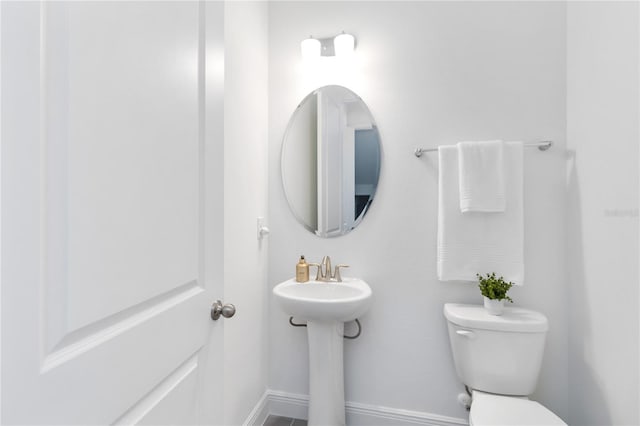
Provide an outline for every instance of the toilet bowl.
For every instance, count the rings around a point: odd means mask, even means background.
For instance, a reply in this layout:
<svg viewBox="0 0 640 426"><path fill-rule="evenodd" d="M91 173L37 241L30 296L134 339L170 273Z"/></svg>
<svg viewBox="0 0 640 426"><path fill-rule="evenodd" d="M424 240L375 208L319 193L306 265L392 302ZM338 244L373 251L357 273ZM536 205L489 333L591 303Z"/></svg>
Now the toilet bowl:
<svg viewBox="0 0 640 426"><path fill-rule="evenodd" d="M542 405L540 403L523 398L490 394L479 391L472 391L472 403L469 415L469 422L470 426L558 426L567 425L562 419Z"/></svg>
<svg viewBox="0 0 640 426"><path fill-rule="evenodd" d="M444 305L444 314L447 320L450 342L456 371L459 378L472 392L472 399L468 422L474 426L503 425L554 425L567 425L559 417L539 403L527 398L535 389L541 367L548 324L547 318L539 312L521 308L506 308L501 316L491 315L480 305L453 304L449 303Z"/></svg>

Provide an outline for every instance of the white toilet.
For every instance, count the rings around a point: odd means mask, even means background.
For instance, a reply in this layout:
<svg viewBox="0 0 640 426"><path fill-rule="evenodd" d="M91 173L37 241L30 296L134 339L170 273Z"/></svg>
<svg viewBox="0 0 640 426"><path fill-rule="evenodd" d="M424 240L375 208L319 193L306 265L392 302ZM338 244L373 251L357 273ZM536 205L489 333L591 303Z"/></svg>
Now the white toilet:
<svg viewBox="0 0 640 426"><path fill-rule="evenodd" d="M548 324L547 318L543 314L530 310L519 308L505 308L504 313L498 316L488 314L483 306L447 303L444 307L444 314L448 322L448 331L456 369L459 378L472 392L472 401L469 416L469 424L473 426L496 425L534 425L538 426L567 425L559 417L542 405L527 398L535 389L542 361Z"/></svg>

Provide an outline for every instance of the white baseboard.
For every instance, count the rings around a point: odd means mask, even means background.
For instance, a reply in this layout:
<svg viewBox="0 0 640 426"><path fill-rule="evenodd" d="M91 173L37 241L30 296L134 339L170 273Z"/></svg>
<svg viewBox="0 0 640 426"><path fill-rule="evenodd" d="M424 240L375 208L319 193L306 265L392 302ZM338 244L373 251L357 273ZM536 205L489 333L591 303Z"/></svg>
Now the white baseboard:
<svg viewBox="0 0 640 426"><path fill-rule="evenodd" d="M469 424L466 419L449 417L435 414L352 402L346 401L345 406L347 424L353 426L408 426L412 425L433 426L456 426ZM269 415L274 415L302 419L307 419L309 397L305 395L295 394L272 390L267 390L245 422L244 426L261 426Z"/></svg>
<svg viewBox="0 0 640 426"><path fill-rule="evenodd" d="M243 426L262 426L265 422L270 413L268 405L268 396L269 390L267 390L260 399L250 413L247 418L243 423Z"/></svg>
<svg viewBox="0 0 640 426"><path fill-rule="evenodd" d="M269 414L286 417L301 419L308 419L308 414L309 396L305 395L295 394L272 390L267 390L269 403Z"/></svg>

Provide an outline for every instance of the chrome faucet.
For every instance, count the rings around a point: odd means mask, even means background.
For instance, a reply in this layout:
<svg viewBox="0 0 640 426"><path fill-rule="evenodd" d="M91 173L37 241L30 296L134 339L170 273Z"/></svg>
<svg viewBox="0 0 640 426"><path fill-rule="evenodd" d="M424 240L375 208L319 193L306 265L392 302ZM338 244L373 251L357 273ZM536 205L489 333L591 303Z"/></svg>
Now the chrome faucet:
<svg viewBox="0 0 640 426"><path fill-rule="evenodd" d="M328 278L330 279L331 273L332 275L331 266L331 260L329 256L324 256L322 260L320 269L321 277L328 281L327 277Z"/></svg>
<svg viewBox="0 0 640 426"><path fill-rule="evenodd" d="M340 274L340 268L346 267L350 266L348 265L342 264L336 265L334 270L332 271L331 260L329 256L324 256L320 264L314 263L309 264L317 267L316 281L323 282L343 282Z"/></svg>

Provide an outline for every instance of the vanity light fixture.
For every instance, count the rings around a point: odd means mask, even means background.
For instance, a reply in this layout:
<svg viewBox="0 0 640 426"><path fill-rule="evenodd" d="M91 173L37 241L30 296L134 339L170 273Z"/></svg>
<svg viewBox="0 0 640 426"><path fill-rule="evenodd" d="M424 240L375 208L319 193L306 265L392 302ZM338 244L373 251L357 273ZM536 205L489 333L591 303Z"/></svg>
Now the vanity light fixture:
<svg viewBox="0 0 640 426"><path fill-rule="evenodd" d="M301 42L301 51L304 59L313 59L322 56L331 56L346 57L352 55L355 49L355 38L354 36L343 31L342 33L330 38L315 39L311 36Z"/></svg>
<svg viewBox="0 0 640 426"><path fill-rule="evenodd" d="M319 57L321 54L321 48L322 48L320 40L315 39L310 36L310 37L306 39L301 42L301 51L303 59L307 60L308 59L313 59Z"/></svg>
<svg viewBox="0 0 640 426"><path fill-rule="evenodd" d="M335 37L333 41L335 53L336 56L341 57L346 57L352 55L354 51L355 47L355 38L352 34L348 34L343 31L343 32Z"/></svg>

